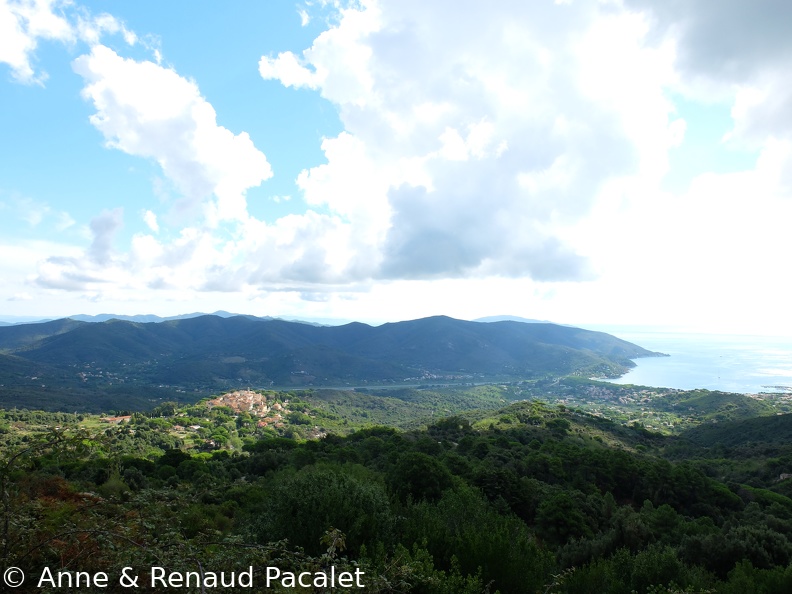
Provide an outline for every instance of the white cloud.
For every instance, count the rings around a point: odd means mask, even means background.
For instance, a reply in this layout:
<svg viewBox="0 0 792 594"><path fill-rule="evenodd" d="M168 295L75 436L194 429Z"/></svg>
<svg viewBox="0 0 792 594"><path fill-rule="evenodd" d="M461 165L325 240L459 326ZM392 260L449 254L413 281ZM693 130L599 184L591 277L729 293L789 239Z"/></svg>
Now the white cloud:
<svg viewBox="0 0 792 594"><path fill-rule="evenodd" d="M146 210L143 215L144 221L151 231L155 233L159 233L159 226L156 214L150 210Z"/></svg>
<svg viewBox="0 0 792 594"><path fill-rule="evenodd" d="M266 159L246 134L228 131L192 81L157 63L132 61L99 44L73 64L85 81L84 95L97 109L92 121L110 147L158 162L166 179L203 218L181 229L165 229L175 218L142 211L148 230L133 235L129 249L113 247L121 216L106 213L92 224L90 248L42 263L36 283L110 300L129 290L139 297L154 290L170 299L217 293L283 308L288 306L318 315L373 319L386 310L404 318L443 312L462 317L506 313L563 321L700 319L714 325L755 298L756 286L767 286L780 269L776 254L786 254L784 222L792 217L792 85L786 75L792 44L772 16L773 2L761 1L751 10L735 0L722 3L630 0L603 3L510 1L464 6L448 1L366 0L339 7L336 21L305 50L261 57L258 70L263 78L317 93L337 107L344 131L321 142L327 163L303 170L295 180L307 211L271 221L250 216L244 194L272 175ZM700 106L717 103L731 110L733 125L728 142L757 151L756 167L729 173L700 172L680 195L659 190L669 167L669 150L685 142L686 130L696 128L673 104L679 96ZM781 292L765 296L767 324L784 306ZM97 35L112 33L114 25L109 20Z"/></svg>
<svg viewBox="0 0 792 594"><path fill-rule="evenodd" d="M0 261L2 265L2 275L4 279L3 294L9 297L17 293L22 294L32 290L27 281L32 281L31 272L36 270L50 256L55 253L70 257L79 256L79 250L71 246L65 246L59 243L42 240L30 240L26 239L6 243L0 242ZM44 297L37 286L35 293L40 299Z"/></svg>
<svg viewBox="0 0 792 594"><path fill-rule="evenodd" d="M309 24L311 19L309 14L307 10L300 8L302 9L298 9L298 13L300 17L301 22L301 26L305 27Z"/></svg>
<svg viewBox="0 0 792 594"><path fill-rule="evenodd" d="M659 178L666 169L665 151L679 140L680 123L674 124L671 103L664 98L663 87L672 78L670 46L649 44L645 35L649 28L639 15L592 6L549 6L518 2L471 6L462 11L452 2L368 2L341 9L339 24L322 33L299 57L289 52L260 60L260 74L288 86L314 88L337 106L346 132L323 143L328 163L303 172L298 181L309 204L323 205L359 227L365 221L366 233L355 231L378 278L434 278L479 275L527 275L542 279L580 279L591 274L585 260L567 247L553 229L558 222L579 219L589 211L603 183L612 178L646 173Z"/></svg>
<svg viewBox="0 0 792 594"><path fill-rule="evenodd" d="M74 35L70 24L62 15L62 8L69 3L58 0L0 0L0 61L10 66L13 75L18 81L28 83L43 82L46 78L46 73L41 72L37 74L32 63L33 54L40 39L48 39L66 41L73 39Z"/></svg>
<svg viewBox="0 0 792 594"><path fill-rule="evenodd" d="M792 83L788 75L788 65L792 57L792 37L788 33L787 24L792 16L792 4L779 0L757 0L749 3L733 0L715 3L700 0L656 3L645 0L626 0L627 4L645 10L652 35L673 43L676 49L674 65L679 77L678 91L703 103L718 102L732 106L734 129L728 138L731 142L759 149L767 139L792 136Z"/></svg>
<svg viewBox="0 0 792 594"><path fill-rule="evenodd" d="M93 235L93 239L91 244L87 251L87 256L96 263L102 265L106 265L113 259L113 245L116 234L123 227L123 211L120 207L115 209L103 211L101 214L93 219L90 224L90 228Z"/></svg>
<svg viewBox="0 0 792 594"><path fill-rule="evenodd" d="M18 217L32 228L39 228L47 224L52 225L57 231L63 231L73 226L76 223L69 213L64 211L58 211L49 204L44 202L37 201L25 196L12 195L9 204L0 203L0 208L12 208Z"/></svg>
<svg viewBox="0 0 792 594"><path fill-rule="evenodd" d="M320 36L300 57L290 57L280 72L279 58L262 58L262 76L316 89L338 107L346 132L323 143L328 162L299 176L307 201L339 214L355 212L355 220L373 219L380 234L369 238L369 257L383 277L436 279L421 294L441 294L437 278L502 274L549 280L585 277L591 269L574 254L583 254L602 276L596 283L557 285L541 299L557 299L563 308L548 309L545 318L562 319L561 311L579 311L578 320L611 319L665 323L696 320L712 329L755 299L756 287L770 284L785 250L783 225L790 217L788 198L792 196L792 98L787 70L792 44L779 16L790 8L777 3L636 2L612 3L602 11L590 4L568 3L555 9L512 3L460 11L444 3L370 2L342 12L338 26ZM684 142L687 123L678 116L672 99L680 94L693 102L730 104L735 124L730 139L761 151L755 170L721 175L703 171L685 194L676 196L657 190L669 167L668 150ZM785 308L774 293L759 323L767 331ZM471 304L499 291L477 290L470 283ZM473 126L486 123L474 144Z"/></svg>
<svg viewBox="0 0 792 594"><path fill-rule="evenodd" d="M725 0L715 3L704 0L673 0L661 3L650 0L625 0L626 5L644 10L653 17L653 25L659 35L669 34L676 39L679 50L677 65L679 71L690 77L705 76L725 83L749 81L757 71L785 66L792 55L792 41L788 33L788 24L792 18L792 5L782 0L755 0L749 3L738 0Z"/></svg>
<svg viewBox="0 0 792 594"><path fill-rule="evenodd" d="M259 72L264 79L276 79L286 86L312 88L321 88L322 95L334 102L343 97L345 102L361 104L371 99L371 79L368 73L369 62L372 52L365 42L367 36L378 30L380 25L378 8L376 2L364 1L362 10L352 7L339 9L341 24L320 34L311 48L303 52L303 58L299 58L289 51L281 53L275 58L264 56L259 63Z"/></svg>
<svg viewBox="0 0 792 594"><path fill-rule="evenodd" d="M20 217L32 227L38 226L51 212L51 208L46 204L37 203L28 198L21 198L17 200L17 208L20 214Z"/></svg>
<svg viewBox="0 0 792 594"><path fill-rule="evenodd" d="M97 45L90 53L74 60L74 70L85 79L84 97L92 102L97 112L91 116L91 123L103 134L108 146L135 156L154 159L191 205L204 204L212 224L225 220L241 220L247 217L245 191L271 177L272 173L266 158L253 144L247 132L236 134L217 124L215 110L201 95L195 83L178 75L175 71L147 61L139 62L121 57L108 47Z"/></svg>
<svg viewBox="0 0 792 594"><path fill-rule="evenodd" d="M57 256L50 256L37 263L35 267L37 272L28 279L31 283L43 288L74 291L83 291L103 285L120 285L128 288L130 284L125 278L130 271L124 267L127 256L119 252L114 245L116 236L123 225L123 211L120 207L110 210L105 210L93 219L89 226L91 238L91 244L80 253L75 252L75 248L62 246L50 253L57 253Z"/></svg>
<svg viewBox="0 0 792 594"><path fill-rule="evenodd" d="M74 226L76 222L68 212L62 212L57 215L56 229L59 231L63 231Z"/></svg>
<svg viewBox="0 0 792 594"><path fill-rule="evenodd" d="M259 71L262 77L266 79L278 79L283 85L294 87L298 87L316 88L316 74L305 67L292 52L288 51L280 54L275 58L262 57L259 63Z"/></svg>
<svg viewBox="0 0 792 594"><path fill-rule="evenodd" d="M131 46L136 44L138 40L136 33L127 29L125 24L112 15L105 13L95 16L85 13L78 15L76 27L77 33L80 39L91 45L99 44L104 35L109 34L121 34L127 44Z"/></svg>
<svg viewBox="0 0 792 594"><path fill-rule="evenodd" d="M589 211L601 186L611 178L635 174L670 143L670 107L662 96L668 52L645 46L637 18L563 6L540 10L524 3L459 11L453 3L371 2L340 9L338 24L321 34L300 58L290 53L260 60L261 75L291 86L313 88L337 106L346 131L322 144L328 163L303 171L296 181L310 210L268 223L248 215L244 192L272 175L266 159L244 132L237 135L218 125L214 109L200 94L197 84L158 64L126 59L100 44L74 62L74 69L85 79L84 95L97 109L91 120L110 147L155 161L191 206L204 205L204 226L184 229L175 241L159 240L147 235L135 236L131 253L104 258L108 268L123 266L136 271L134 283L156 287L175 282L199 290L293 287L311 293L378 279L526 276L547 281L590 278L591 266L557 233L557 226L578 220ZM606 65L590 58L586 43L604 36L614 44ZM631 51L653 61L655 77L640 70L641 58L621 58ZM641 81L638 91L619 81L618 70ZM155 234L159 222L150 213L143 216ZM122 277L109 269L106 278Z"/></svg>
<svg viewBox="0 0 792 594"><path fill-rule="evenodd" d="M367 149L366 145L357 138L347 133L342 133L337 137L324 140L321 146L330 163L301 172L297 180L298 187L303 191L305 201L313 207L327 207L354 226L354 231L364 245L375 248L384 239L389 223L391 211L387 198L390 178L400 175L405 180L405 174L399 171L400 163L389 164L394 168L383 177L383 169L389 165L380 163Z"/></svg>
<svg viewBox="0 0 792 594"><path fill-rule="evenodd" d="M121 34L128 45L135 45L138 41L137 35L126 28L125 24L109 14L92 15L87 9L68 0L0 0L0 63L6 63L11 69L13 77L19 82L42 84L47 78L46 72L37 70L35 66L35 53L39 40L52 40L69 43L79 40L91 45L98 44L104 35Z"/></svg>

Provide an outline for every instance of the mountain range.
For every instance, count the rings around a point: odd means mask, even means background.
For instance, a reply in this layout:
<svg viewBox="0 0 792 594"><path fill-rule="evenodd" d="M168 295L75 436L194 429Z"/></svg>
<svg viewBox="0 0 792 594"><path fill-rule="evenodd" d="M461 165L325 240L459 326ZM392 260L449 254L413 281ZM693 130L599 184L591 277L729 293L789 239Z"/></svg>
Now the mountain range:
<svg viewBox="0 0 792 594"><path fill-rule="evenodd" d="M71 319L86 322L102 322L114 319L142 323L154 323L212 315L220 317L234 317L242 314L231 313L223 310L219 310L211 313L196 312L165 317L152 314L144 314L130 315L106 313L93 315L79 314L67 316ZM315 325L342 325L351 321L334 318L285 318L281 316L246 316L264 320L277 319L305 323ZM553 323L547 320L540 320L508 315L498 315L478 318L473 321L480 322L513 321L528 323ZM0 319L0 327L5 326L33 323L40 323L54 321L53 318L19 317L12 316L5 319Z"/></svg>
<svg viewBox="0 0 792 594"><path fill-rule="evenodd" d="M168 321L193 318L210 315L226 318L241 315L220 310L210 314L199 312L164 317L152 314L145 314L129 315L104 313L95 315L80 314L68 316L69 319L86 322L103 322L111 320L119 320L143 323L157 323ZM5 320L0 320L0 327L5 326L50 322L55 320L51 318L24 317L19 319L12 317ZM333 320L328 321L300 320L291 320L316 325L337 325L345 322ZM285 318L265 316L255 318L264 320L279 319Z"/></svg>
<svg viewBox="0 0 792 594"><path fill-rule="evenodd" d="M205 315L148 323L111 319L99 322L86 322L69 318L47 322L0 327L0 405L39 405L53 399L69 410L107 393L139 399L159 390L200 395L241 386L269 387L344 386L384 384L503 381L572 374L619 375L633 365L631 359L657 354L607 334L552 324L503 321L484 323L459 320L443 316L372 326L356 322L338 326L325 326L245 316Z"/></svg>

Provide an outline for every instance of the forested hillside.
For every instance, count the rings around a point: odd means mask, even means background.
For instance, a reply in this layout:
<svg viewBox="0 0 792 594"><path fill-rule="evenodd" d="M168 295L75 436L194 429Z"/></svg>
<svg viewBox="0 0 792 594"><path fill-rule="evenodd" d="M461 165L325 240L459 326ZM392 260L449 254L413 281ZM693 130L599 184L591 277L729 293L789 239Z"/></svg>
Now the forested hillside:
<svg viewBox="0 0 792 594"><path fill-rule="evenodd" d="M313 572L332 565L340 570L362 571L368 592L490 593L607 592L784 592L792 588L792 505L785 481L750 476L751 485L721 478L699 446L685 436L664 436L639 424L627 425L578 410L531 401L517 402L502 410L443 418L413 432L376 427L310 436L317 423L335 422L344 427L341 416L323 418L303 394L243 392L184 408L169 403L150 412L106 419L83 415L5 411L0 422L3 455L0 473L5 493L4 563L36 576L44 566L116 574L130 566L144 576L151 565L174 571L242 571L252 567L257 585L264 584L266 567ZM753 463L748 454L733 461L733 469ZM271 591L318 591L277 586ZM219 587L207 591L241 591Z"/></svg>
<svg viewBox="0 0 792 594"><path fill-rule="evenodd" d="M397 386L433 383L472 383L527 380L575 374L585 376L618 376L634 364L630 359L656 354L607 334L551 324L530 324L506 321L493 323L468 322L440 316L373 327L358 323L332 327L242 316L222 317L209 315L154 323L139 323L117 320L93 323L65 320L0 328L0 405L64 411L81 410L99 412L109 407L142 410L156 406L162 397L187 403L219 391L247 387L336 387L382 385ZM91 395L104 394L100 403Z"/></svg>

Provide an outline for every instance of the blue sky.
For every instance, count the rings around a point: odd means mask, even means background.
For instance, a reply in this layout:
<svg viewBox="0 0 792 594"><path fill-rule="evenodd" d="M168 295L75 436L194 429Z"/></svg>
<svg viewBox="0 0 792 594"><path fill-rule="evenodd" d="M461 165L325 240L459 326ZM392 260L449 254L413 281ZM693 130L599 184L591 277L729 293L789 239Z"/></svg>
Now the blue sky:
<svg viewBox="0 0 792 594"><path fill-rule="evenodd" d="M792 333L783 291L792 182L792 86L786 74L792 43L778 24L791 16L786 3L622 0L474 3L379 0L288 2L0 0L0 275L0 318L98 313L171 315L221 309L257 315L390 321L439 314L468 318L507 314L569 323L656 326L725 332Z"/></svg>

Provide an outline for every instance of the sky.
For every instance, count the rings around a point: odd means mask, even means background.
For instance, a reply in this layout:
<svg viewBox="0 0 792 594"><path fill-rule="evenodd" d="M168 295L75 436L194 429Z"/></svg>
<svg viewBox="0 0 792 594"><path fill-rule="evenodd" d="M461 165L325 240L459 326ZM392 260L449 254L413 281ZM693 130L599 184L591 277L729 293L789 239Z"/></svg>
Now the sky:
<svg viewBox="0 0 792 594"><path fill-rule="evenodd" d="M505 314L579 325L651 326L676 330L792 335L788 272L792 215L792 43L792 4L784 0L504 0L494 3L452 0L270 0L169 0L0 0L0 319L106 313L171 315L222 310L255 315L385 322L442 314L464 319Z"/></svg>

